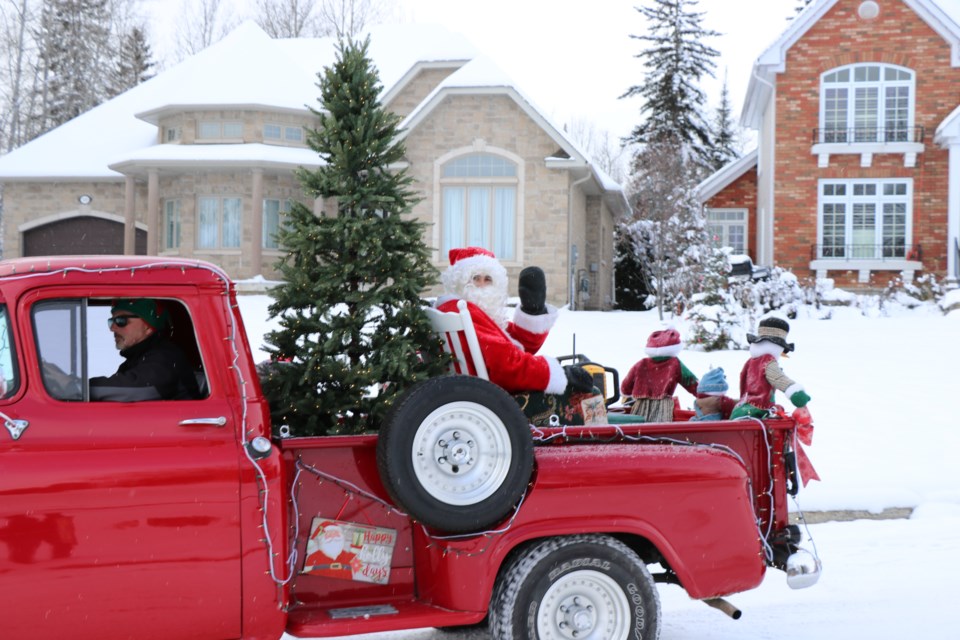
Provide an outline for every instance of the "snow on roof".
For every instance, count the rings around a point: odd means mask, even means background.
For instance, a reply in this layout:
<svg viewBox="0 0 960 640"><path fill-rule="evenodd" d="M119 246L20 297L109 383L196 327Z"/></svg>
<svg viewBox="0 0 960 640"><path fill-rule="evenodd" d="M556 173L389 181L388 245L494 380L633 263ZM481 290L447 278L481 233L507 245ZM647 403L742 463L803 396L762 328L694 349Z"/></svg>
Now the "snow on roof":
<svg viewBox="0 0 960 640"><path fill-rule="evenodd" d="M164 114L189 109L249 109L303 112L320 106L317 74L336 60L336 38L271 39L257 24L247 21L218 42L181 63L0 158L0 179L38 180L95 179L119 180L139 166L233 164L271 163L286 166L316 166L320 162L314 151L260 144L160 144L157 125ZM462 36L436 24L379 25L369 30L369 53L378 71L385 97L412 77L411 71L416 65L445 66L456 69L406 120L404 127L416 122L417 114L428 113L430 101L444 90L479 92L494 89L508 93L554 138L570 159L563 159L589 170L602 191L619 195L618 208L626 203L620 186L596 165L518 89L509 77Z"/></svg>
<svg viewBox="0 0 960 640"><path fill-rule="evenodd" d="M215 44L154 77L0 158L0 179L45 180L80 179L122 179L122 175L109 166L124 166L131 161L165 157L212 162L215 150L226 152L224 158L269 150L267 145L200 145L159 145L156 121L161 114L171 109L196 108L236 108L249 107L306 112L308 105L318 107L317 73L335 60L334 38L273 40L253 22L246 22ZM425 60L467 60L476 53L472 45L439 25L393 25L372 28L370 54L379 69L385 90L393 86L415 62ZM307 149L314 165L318 158Z"/></svg>

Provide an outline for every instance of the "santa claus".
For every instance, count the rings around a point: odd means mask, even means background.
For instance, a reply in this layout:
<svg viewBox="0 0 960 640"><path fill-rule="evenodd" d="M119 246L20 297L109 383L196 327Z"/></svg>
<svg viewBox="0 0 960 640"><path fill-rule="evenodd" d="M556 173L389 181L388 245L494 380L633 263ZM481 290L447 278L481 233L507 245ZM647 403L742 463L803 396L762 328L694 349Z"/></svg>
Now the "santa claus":
<svg viewBox="0 0 960 640"><path fill-rule="evenodd" d="M591 392L594 382L589 373L577 366L563 366L553 357L536 355L557 319L557 309L546 302L546 284L544 272L539 267L526 267L519 275L518 289L520 304L510 319L507 305L508 291L507 272L491 251L476 246L449 250L450 267L441 275L445 293L437 301L437 309L446 312L456 312L459 298L467 301L490 380L511 393L537 391L552 394L562 394L568 391Z"/></svg>

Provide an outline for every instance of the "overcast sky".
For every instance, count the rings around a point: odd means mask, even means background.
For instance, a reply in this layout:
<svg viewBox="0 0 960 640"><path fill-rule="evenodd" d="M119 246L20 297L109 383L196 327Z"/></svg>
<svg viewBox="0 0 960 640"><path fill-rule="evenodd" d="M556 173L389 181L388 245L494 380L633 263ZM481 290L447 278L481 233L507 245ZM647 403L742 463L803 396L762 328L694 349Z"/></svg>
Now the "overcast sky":
<svg viewBox="0 0 960 640"><path fill-rule="evenodd" d="M650 0L487 0L481 2L461 0L396 0L398 18L406 22L436 22L462 34L501 67L541 111L560 127L574 120L593 121L599 132L606 131L617 137L627 135L639 118L640 98L618 99L631 85L641 83L644 71L641 61L634 57L646 44L629 36L643 33L644 21L635 7ZM724 34L707 42L722 54L717 61L716 79L705 79L704 86L713 107L718 104L723 77L726 72L734 118L739 118L754 59L788 26L787 18L794 15L800 0L700 0L696 10L705 13L705 27ZM157 16L151 25L161 39L156 53L162 53L164 41L172 47L173 0L142 0ZM226 0L235 6L235 16L252 15L253 0Z"/></svg>

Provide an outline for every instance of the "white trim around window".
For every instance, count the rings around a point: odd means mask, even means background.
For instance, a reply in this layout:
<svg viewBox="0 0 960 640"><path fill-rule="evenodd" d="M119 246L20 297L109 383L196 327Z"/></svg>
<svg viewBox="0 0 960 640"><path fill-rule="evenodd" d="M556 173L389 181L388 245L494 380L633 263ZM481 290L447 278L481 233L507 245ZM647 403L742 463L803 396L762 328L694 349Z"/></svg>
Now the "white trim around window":
<svg viewBox="0 0 960 640"><path fill-rule="evenodd" d="M493 251L501 262L508 265L521 264L523 260L524 184L524 164L522 158L506 150L477 144L454 150L438 158L434 163L433 245L442 248L438 259L441 264L446 262L449 249L464 246L483 246Z"/></svg>
<svg viewBox="0 0 960 640"><path fill-rule="evenodd" d="M179 250L181 241L181 201L178 199L168 199L164 201L162 241L163 251L175 251Z"/></svg>
<svg viewBox="0 0 960 640"><path fill-rule="evenodd" d="M240 249L242 223L242 197L198 196L197 201L197 219L196 250Z"/></svg>
<svg viewBox="0 0 960 640"><path fill-rule="evenodd" d="M705 208L707 231L711 236L711 240L716 246L732 248L734 254L747 254L749 232L748 219L748 208Z"/></svg>
<svg viewBox="0 0 960 640"><path fill-rule="evenodd" d="M884 179L823 179L818 182L817 242L810 267L817 272L818 277L825 277L828 270L858 270L860 282L867 282L871 271L898 271L913 272L922 268L913 241L912 226L913 182L912 178L888 178Z"/></svg>

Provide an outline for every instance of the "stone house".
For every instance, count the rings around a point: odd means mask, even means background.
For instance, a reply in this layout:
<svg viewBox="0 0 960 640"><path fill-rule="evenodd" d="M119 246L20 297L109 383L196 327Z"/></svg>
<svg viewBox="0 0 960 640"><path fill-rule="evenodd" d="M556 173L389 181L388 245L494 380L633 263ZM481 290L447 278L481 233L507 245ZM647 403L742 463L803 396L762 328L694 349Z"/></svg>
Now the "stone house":
<svg viewBox="0 0 960 640"><path fill-rule="evenodd" d="M791 21L785 31L755 61L740 123L757 131L758 149L707 178L699 187L714 234L758 264L785 267L800 277L832 278L839 286L881 288L901 272L910 280L923 271L955 282L960 274L960 88L960 4L954 0L815 0Z"/></svg>
<svg viewBox="0 0 960 640"><path fill-rule="evenodd" d="M316 169L320 158L306 146L306 131L318 125L307 104L319 109L317 73L335 60L335 42L330 39L272 40L253 23L246 23L215 45L1 158L0 179L3 189L3 256L124 253L195 258L215 263L246 284L276 277L275 262L283 255L273 236L292 200L306 202L321 216L331 203L308 201L295 176L296 168ZM445 268L448 248L478 244L493 249L514 278L523 266L537 264L547 272L550 302L585 309L610 309L614 303L613 231L616 218L629 210L623 191L535 107L505 74L461 37L437 26L398 25L373 28L369 52L381 75L383 105L403 117L406 166L422 199L412 213L429 224L424 241L435 250L435 266Z"/></svg>

